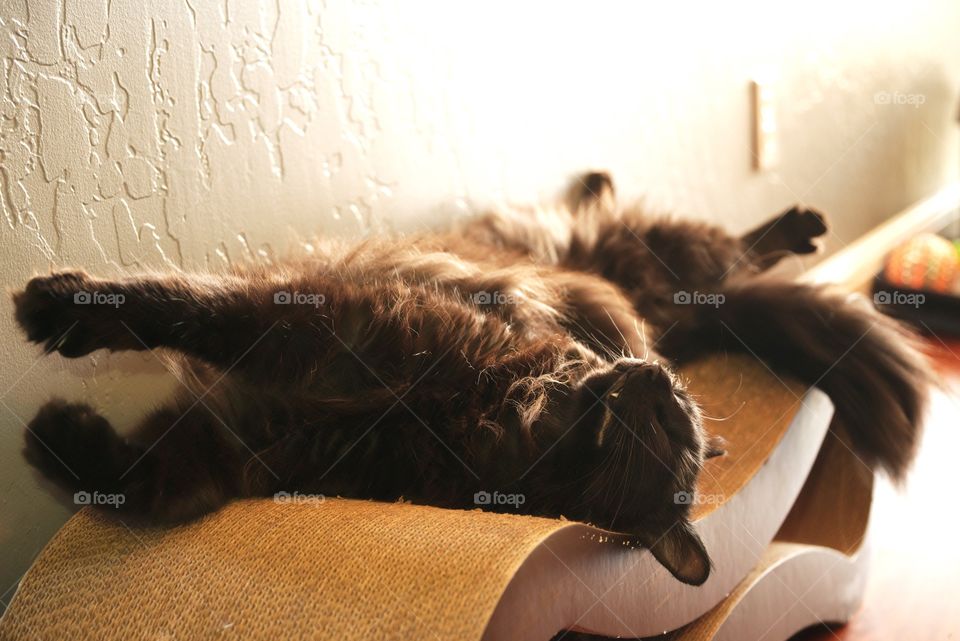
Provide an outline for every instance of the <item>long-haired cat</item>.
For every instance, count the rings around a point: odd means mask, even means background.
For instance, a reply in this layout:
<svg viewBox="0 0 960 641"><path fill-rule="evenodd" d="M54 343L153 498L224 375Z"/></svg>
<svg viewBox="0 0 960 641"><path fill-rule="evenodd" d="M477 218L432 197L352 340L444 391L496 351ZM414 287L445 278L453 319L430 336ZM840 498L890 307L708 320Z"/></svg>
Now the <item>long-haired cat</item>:
<svg viewBox="0 0 960 641"><path fill-rule="evenodd" d="M523 498L485 507L582 520L624 533L648 549L681 581L699 585L709 576L710 560L688 518L689 504L673 500L677 492L692 492L704 459L721 452L718 441L704 432L698 407L667 364L706 351L729 348L754 352L770 366L822 387L832 396L860 454L899 475L908 463L924 398L923 366L896 323L808 287L747 278L788 251L804 252L824 229L819 215L794 210L742 239L702 225L647 221L612 204L610 179L594 174L568 211L547 221L510 212L481 218L455 233L370 241L271 267L243 269L227 275L156 275L104 280L71 270L33 279L14 297L17 319L30 340L72 358L98 350L163 350L173 357L185 389L123 438L89 406L53 400L38 411L26 434L25 456L41 472L67 490L124 495L121 513L173 523L208 513L235 497L266 496L285 491L388 500L405 499L446 507L475 507L478 492ZM727 302L718 308L674 304L674 294L684 292L723 292Z"/></svg>

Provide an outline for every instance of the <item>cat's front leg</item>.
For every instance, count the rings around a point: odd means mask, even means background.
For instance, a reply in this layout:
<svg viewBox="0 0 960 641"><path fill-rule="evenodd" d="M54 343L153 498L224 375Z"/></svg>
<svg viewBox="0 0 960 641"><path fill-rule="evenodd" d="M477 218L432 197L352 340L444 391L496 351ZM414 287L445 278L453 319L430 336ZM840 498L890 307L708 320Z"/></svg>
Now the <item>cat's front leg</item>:
<svg viewBox="0 0 960 641"><path fill-rule="evenodd" d="M271 320L263 312L273 288L281 290L281 285L250 282L233 276L178 275L129 277L116 280L95 278L80 271L65 271L33 278L23 290L14 294L15 317L30 341L70 358L80 357L99 349L140 351L160 347L175 349L217 365L230 364L270 328Z"/></svg>
<svg viewBox="0 0 960 641"><path fill-rule="evenodd" d="M99 505L104 511L172 523L186 521L216 509L235 496L265 494L275 473L257 465L207 405L213 401L198 404L186 397L151 412L127 439L119 435L108 421L87 405L53 400L40 409L24 434L25 444L23 453L28 463L61 489L74 494L76 503ZM244 472L246 463L252 473Z"/></svg>
<svg viewBox="0 0 960 641"><path fill-rule="evenodd" d="M31 279L24 290L14 294L15 318L27 335L29 341L43 345L47 352L56 351L67 357L79 357L101 348L128 349L142 349L126 332L118 333L119 307L127 302L124 294L94 280L82 271L64 271Z"/></svg>
<svg viewBox="0 0 960 641"><path fill-rule="evenodd" d="M453 360L465 349L461 333L449 329L473 326L480 359L492 345L509 340L510 329L496 318L478 314L430 289L412 289L400 282L383 282L366 287L316 273L280 273L270 276L151 275L108 280L94 278L80 272L63 272L31 280L23 291L14 294L16 318L30 340L68 357L79 357L98 349L125 350L170 349L265 385L309 385L315 382L340 386L391 380L398 384L424 376L436 359Z"/></svg>

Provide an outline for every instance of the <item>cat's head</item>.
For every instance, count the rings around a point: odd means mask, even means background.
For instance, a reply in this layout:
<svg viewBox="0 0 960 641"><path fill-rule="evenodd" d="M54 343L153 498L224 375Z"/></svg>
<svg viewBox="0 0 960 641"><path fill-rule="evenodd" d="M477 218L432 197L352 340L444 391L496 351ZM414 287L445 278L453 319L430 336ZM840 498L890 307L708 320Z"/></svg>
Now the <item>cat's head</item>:
<svg viewBox="0 0 960 641"><path fill-rule="evenodd" d="M669 369L657 364L626 358L591 372L572 388L552 416L557 423L551 430L561 429L548 473L556 477L546 481L567 495L557 499L569 507L563 511L568 517L593 523L599 527L631 535L633 541L647 547L677 579L696 586L703 583L710 573L710 560L702 542L688 519L697 479L705 458L720 453L718 441L704 435L699 407Z"/></svg>

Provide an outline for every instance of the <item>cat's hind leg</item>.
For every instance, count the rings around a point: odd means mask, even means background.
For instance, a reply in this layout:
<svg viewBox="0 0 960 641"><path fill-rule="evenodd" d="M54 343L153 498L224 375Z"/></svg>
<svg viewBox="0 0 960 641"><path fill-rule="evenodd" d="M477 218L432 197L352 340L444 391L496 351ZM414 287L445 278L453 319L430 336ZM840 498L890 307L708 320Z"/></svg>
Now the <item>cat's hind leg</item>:
<svg viewBox="0 0 960 641"><path fill-rule="evenodd" d="M708 277L718 282L737 270L765 271L790 254L804 255L819 251L816 239L827 233L828 227L825 217L817 211L799 206L792 207L739 237L728 234L721 229L683 222L673 222L666 220L648 220L637 210L629 208L618 214L614 186L610 175L604 172L590 172L578 176L568 188L567 201L569 209L577 218L577 224L586 238L591 237L590 229L594 227L597 233L624 237L623 247L629 247L632 241L643 241L643 246L670 268L668 275L685 278L693 267L690 280L695 281ZM601 238L599 259L603 260L612 247L603 243ZM613 225L604 230L598 226L615 219L622 219L624 225ZM697 260L701 255L710 258L701 267Z"/></svg>
<svg viewBox="0 0 960 641"><path fill-rule="evenodd" d="M819 249L816 239L824 235L828 230L825 217L817 211L795 206L759 226L741 237L741 243L745 253L750 255L752 263L762 270L768 269L785 257L791 254L804 255L814 253Z"/></svg>
<svg viewBox="0 0 960 641"><path fill-rule="evenodd" d="M581 175L572 181L567 193L567 204L571 212L576 213L591 207L598 207L613 209L616 205L616 194L612 179L607 172L590 172Z"/></svg>

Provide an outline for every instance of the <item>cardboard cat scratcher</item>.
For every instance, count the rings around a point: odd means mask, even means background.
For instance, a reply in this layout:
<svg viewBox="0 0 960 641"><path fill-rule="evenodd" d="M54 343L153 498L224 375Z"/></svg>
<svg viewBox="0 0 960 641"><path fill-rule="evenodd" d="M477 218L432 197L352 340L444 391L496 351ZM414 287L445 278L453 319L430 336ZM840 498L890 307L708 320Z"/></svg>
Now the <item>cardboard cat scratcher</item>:
<svg viewBox="0 0 960 641"><path fill-rule="evenodd" d="M869 511L873 476L828 428L833 407L823 392L780 380L753 359L718 356L687 367L684 372L709 417L730 417L706 424L728 440L728 455L708 461L698 489L696 524L716 564L704 586L693 587L676 582L645 550L626 548L614 537L586 525L561 520L337 499L320 502L278 503L269 499L236 502L199 522L170 529L135 529L86 508L73 517L47 546L23 579L0 625L0 639L353 639L548 640L563 628L607 636L640 637L668 634L670 639L784 639L810 623L845 621L859 604L863 590L865 556L861 550Z"/></svg>

